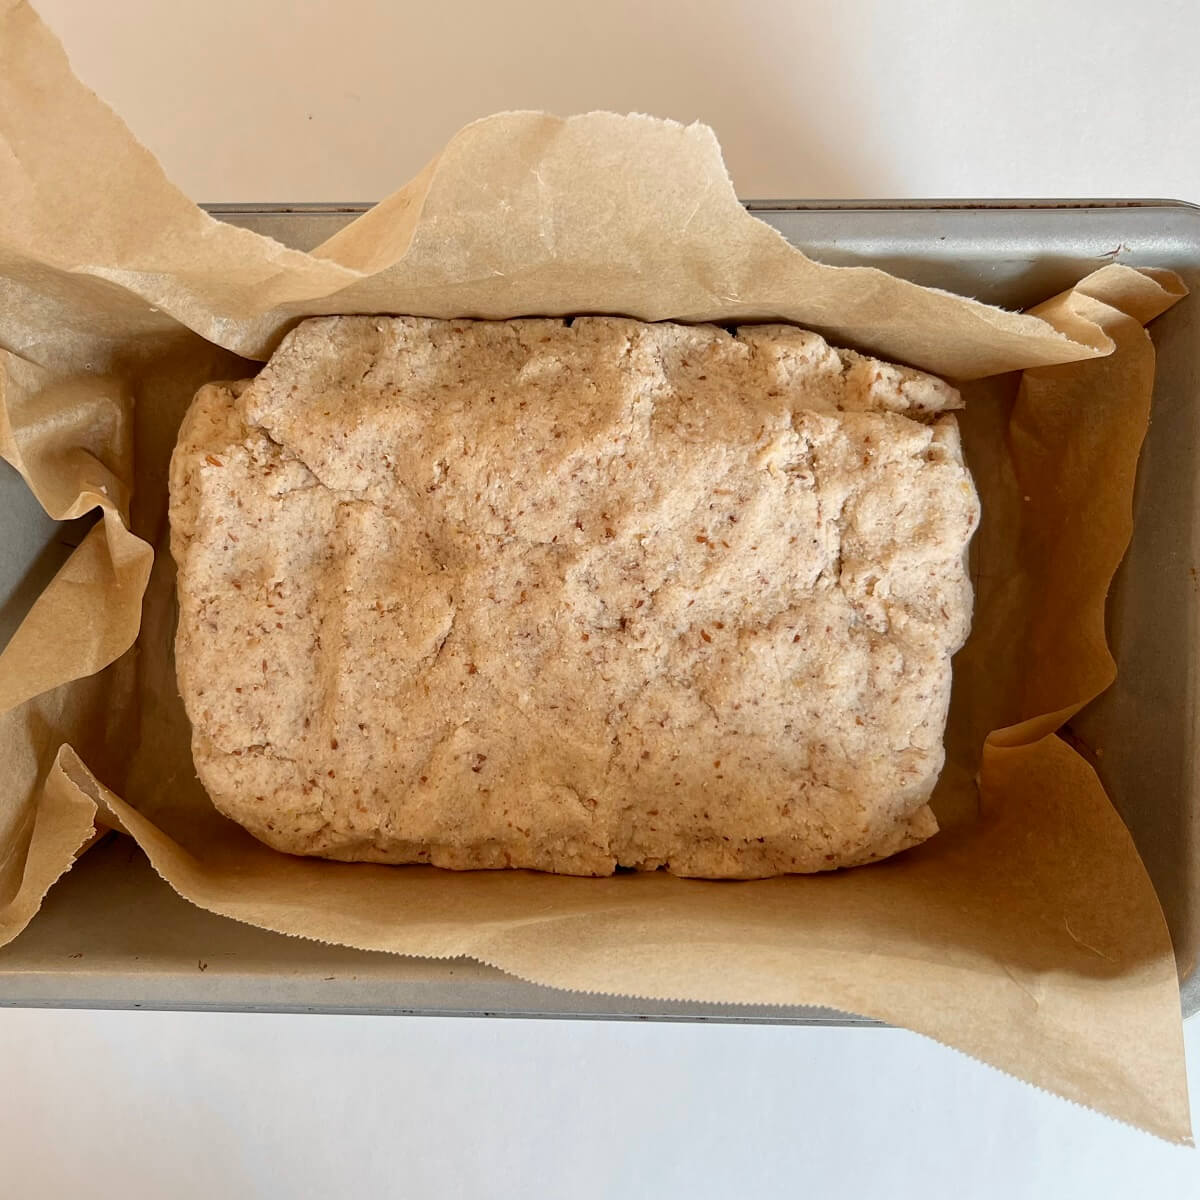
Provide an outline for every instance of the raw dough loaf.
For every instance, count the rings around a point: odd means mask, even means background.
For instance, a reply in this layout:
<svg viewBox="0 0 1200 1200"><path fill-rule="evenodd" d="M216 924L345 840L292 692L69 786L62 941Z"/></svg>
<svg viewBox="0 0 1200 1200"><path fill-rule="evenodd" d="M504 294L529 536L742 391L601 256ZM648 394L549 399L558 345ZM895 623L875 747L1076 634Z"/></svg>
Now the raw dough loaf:
<svg viewBox="0 0 1200 1200"><path fill-rule="evenodd" d="M940 380L829 347L817 334L777 324L726 330L608 318L447 321L401 317L331 317L301 323L253 382L202 388L184 422L171 467L172 548L178 567L177 675L193 730L194 764L218 808L271 846L299 855L462 868L524 867L578 875L663 866L679 875L748 878L861 864L912 846L937 830L926 802L941 769L953 654L968 633L971 598L964 553L979 512L952 415L960 396Z"/></svg>

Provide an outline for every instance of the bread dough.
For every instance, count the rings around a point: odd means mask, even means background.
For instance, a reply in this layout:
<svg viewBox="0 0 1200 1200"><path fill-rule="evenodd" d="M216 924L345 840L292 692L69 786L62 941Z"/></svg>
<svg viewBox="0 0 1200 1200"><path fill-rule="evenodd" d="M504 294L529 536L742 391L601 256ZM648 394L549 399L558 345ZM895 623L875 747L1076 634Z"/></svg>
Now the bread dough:
<svg viewBox="0 0 1200 1200"><path fill-rule="evenodd" d="M199 774L219 809L278 850L337 859L604 875L622 866L709 877L758 877L860 864L915 844L937 829L926 803L941 768L953 653L968 634L971 595L964 554L979 511L952 414L960 396L941 380L830 347L817 334L780 324L725 329L609 318L448 321L403 317L326 317L302 322L253 382L202 388L184 422L171 466L172 549L178 566L177 668Z"/></svg>

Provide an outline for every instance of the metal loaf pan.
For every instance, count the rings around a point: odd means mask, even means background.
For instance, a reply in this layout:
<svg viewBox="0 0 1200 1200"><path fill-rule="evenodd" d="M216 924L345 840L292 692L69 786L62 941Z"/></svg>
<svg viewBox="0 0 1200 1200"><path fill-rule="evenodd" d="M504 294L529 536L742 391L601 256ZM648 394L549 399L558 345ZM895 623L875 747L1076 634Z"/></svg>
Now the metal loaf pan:
<svg viewBox="0 0 1200 1200"><path fill-rule="evenodd" d="M813 256L828 263L878 266L900 276L1016 309L1041 301L1101 264L1116 261L1175 269L1194 293L1152 325L1159 356L1152 420L1139 471L1133 543L1109 599L1110 638L1120 667L1117 684L1072 724L1085 743L1106 748L1098 768L1154 879L1172 931L1182 975L1185 1014L1200 1009L1200 976L1192 975L1200 934L1200 759L1197 749L1197 640L1200 636L1200 519L1198 513L1200 431L1200 208L1166 201L928 202L751 202L747 207ZM746 1008L581 995L530 985L473 962L420 960L334 947L278 936L200 911L175 896L127 839L113 838L88 853L53 890L30 927L0 954L0 1003L11 1005L332 1011L849 1023L859 1020L815 1008ZM15 474L0 464L0 644L4 641L77 537L46 519ZM214 215L300 248L313 248L368 206L352 205L212 206Z"/></svg>

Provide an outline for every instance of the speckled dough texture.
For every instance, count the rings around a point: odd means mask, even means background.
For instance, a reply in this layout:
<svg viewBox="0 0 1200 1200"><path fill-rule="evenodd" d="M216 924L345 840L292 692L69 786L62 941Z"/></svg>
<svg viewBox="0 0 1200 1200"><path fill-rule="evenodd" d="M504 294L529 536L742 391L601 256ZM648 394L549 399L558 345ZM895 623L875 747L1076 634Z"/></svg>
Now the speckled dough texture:
<svg viewBox="0 0 1200 1200"><path fill-rule="evenodd" d="M979 509L951 414L960 397L941 380L829 347L817 334L780 325L727 330L606 318L451 321L398 317L331 317L301 323L253 382L202 388L181 429L171 468L172 548L178 567L177 669L199 775L218 808L271 846L294 854L460 868L523 867L578 875L663 867L681 875L750 878L863 864L918 843L937 829L926 803L941 768L953 654L968 633L971 596L964 555Z"/></svg>

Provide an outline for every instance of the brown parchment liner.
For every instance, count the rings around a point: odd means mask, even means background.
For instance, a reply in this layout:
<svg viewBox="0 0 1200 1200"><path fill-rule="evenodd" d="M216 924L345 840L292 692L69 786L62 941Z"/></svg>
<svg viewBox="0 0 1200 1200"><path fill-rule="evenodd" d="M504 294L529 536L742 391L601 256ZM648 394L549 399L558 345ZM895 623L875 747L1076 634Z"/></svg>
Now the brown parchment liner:
<svg viewBox="0 0 1200 1200"><path fill-rule="evenodd" d="M1102 625L1107 588L1130 537L1132 485L1152 388L1155 354L1143 327L1185 291L1172 274L1109 265L1027 315L1008 313L867 269L814 264L738 205L711 130L634 116L503 114L469 125L410 183L309 255L210 219L169 183L119 120L73 77L61 49L24 2L0 0L0 448L53 518L103 514L0 654L0 944L17 935L100 821L129 831L176 891L202 907L267 929L364 948L435 957L469 955L538 983L590 991L720 1002L825 1005L907 1026L1071 1099L1179 1142L1190 1138L1176 967L1161 910L1131 840L1091 769L1054 731L1115 677ZM963 432L985 511L973 558L978 600L973 637L958 658L945 772L935 802L944 831L924 846L877 866L829 875L729 884L647 875L588 880L515 872L459 873L302 860L271 852L215 812L195 779L171 658L174 577L165 539L165 468L181 414L201 381L246 375L297 317L330 311L485 317L602 312L652 319L797 321L843 343L969 382Z"/></svg>

